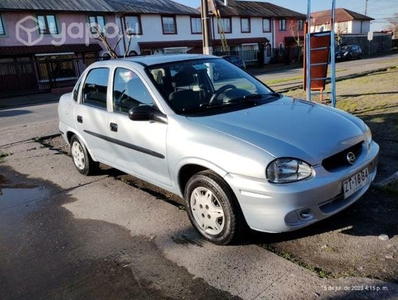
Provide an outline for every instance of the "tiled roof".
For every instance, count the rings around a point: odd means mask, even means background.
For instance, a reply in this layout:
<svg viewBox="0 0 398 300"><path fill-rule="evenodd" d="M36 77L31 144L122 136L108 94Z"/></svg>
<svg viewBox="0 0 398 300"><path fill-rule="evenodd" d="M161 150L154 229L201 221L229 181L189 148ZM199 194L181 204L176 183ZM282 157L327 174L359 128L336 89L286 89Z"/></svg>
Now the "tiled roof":
<svg viewBox="0 0 398 300"><path fill-rule="evenodd" d="M0 56L27 55L33 54L50 53L73 52L92 52L103 51L102 47L98 44L92 44L88 45L82 44L66 44L58 46L50 45L46 45L24 46L4 46L0 47Z"/></svg>
<svg viewBox="0 0 398 300"><path fill-rule="evenodd" d="M228 5L226 7L223 0L216 0L216 4L221 16L232 16L253 17L276 18L286 18L305 19L306 15L271 3L255 1L247 1L229 0L227 1Z"/></svg>
<svg viewBox="0 0 398 300"><path fill-rule="evenodd" d="M185 40L183 41L163 41L141 42L137 42L141 48L154 48L177 47L198 47L202 46L202 40ZM228 39L228 45L239 45L243 43L262 43L264 44L270 41L264 37L254 37L252 38L242 38ZM216 39L212 41L214 45L221 45L221 41Z"/></svg>
<svg viewBox="0 0 398 300"><path fill-rule="evenodd" d="M148 14L166 14L189 15L200 15L200 11L194 8L186 6L182 4L173 1L167 0L109 0L115 12L143 13Z"/></svg>
<svg viewBox="0 0 398 300"><path fill-rule="evenodd" d="M115 12L155 14L178 14L187 15L199 14L199 10L168 0L68 0L64 1L56 0L0 0L0 11L9 10L24 10L47 11L94 12Z"/></svg>
<svg viewBox="0 0 398 300"><path fill-rule="evenodd" d="M356 20L370 21L374 19L365 15L358 13L342 8L336 8L335 11L335 22L344 22ZM323 11L315 12L311 14L312 20L312 25L321 25L330 22L331 18L331 10L325 10Z"/></svg>

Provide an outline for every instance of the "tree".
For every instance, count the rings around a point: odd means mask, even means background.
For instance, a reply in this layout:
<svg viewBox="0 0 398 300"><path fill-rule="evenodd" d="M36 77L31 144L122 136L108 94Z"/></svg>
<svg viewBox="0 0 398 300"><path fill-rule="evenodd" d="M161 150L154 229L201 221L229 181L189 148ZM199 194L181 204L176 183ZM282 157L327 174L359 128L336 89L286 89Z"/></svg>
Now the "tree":
<svg viewBox="0 0 398 300"><path fill-rule="evenodd" d="M91 27L91 31L93 38L100 41L104 46L106 50L109 54L111 59L116 59L120 57L117 53L116 49L119 44L123 38L127 37L128 41L128 43L124 53L123 57L125 57L129 54L130 50L131 42L132 42L133 34L131 31L127 31L125 35L122 35L119 31L118 37L119 37L117 41L114 46L114 47L111 46L109 41L107 37L107 34L106 29L102 30L98 24L96 24Z"/></svg>
<svg viewBox="0 0 398 300"><path fill-rule="evenodd" d="M397 12L395 13L394 13L393 17L389 18L387 18L387 21L390 23L388 27L388 30L391 30L393 32L393 36L394 38L398 38L398 12Z"/></svg>
<svg viewBox="0 0 398 300"><path fill-rule="evenodd" d="M346 32L347 32L348 29L346 28L341 28L340 25L338 25L335 31L335 36L337 44L337 47L340 48L342 43L342 35Z"/></svg>
<svg viewBox="0 0 398 300"><path fill-rule="evenodd" d="M299 21L294 22L296 21L291 20L289 25L289 29L291 34L294 39L298 49L298 62L302 61L301 60L301 56L303 47L303 41L301 37L300 36L300 32Z"/></svg>

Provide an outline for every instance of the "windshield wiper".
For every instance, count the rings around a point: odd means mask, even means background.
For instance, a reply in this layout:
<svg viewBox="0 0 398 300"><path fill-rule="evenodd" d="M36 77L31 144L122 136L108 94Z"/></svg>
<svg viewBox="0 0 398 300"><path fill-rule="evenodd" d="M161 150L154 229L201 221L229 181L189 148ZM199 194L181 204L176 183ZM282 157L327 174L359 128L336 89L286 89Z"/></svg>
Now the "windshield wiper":
<svg viewBox="0 0 398 300"><path fill-rule="evenodd" d="M271 97L274 98L276 97L279 98L281 97L281 94L277 93L271 93L267 94L254 94L246 95L241 97L233 98L226 102L229 103L243 103L254 104L258 104L258 101L256 100L263 100Z"/></svg>
<svg viewBox="0 0 398 300"><path fill-rule="evenodd" d="M281 98L282 96L282 94L275 92L267 94L263 94L264 97L269 98L269 97L276 98Z"/></svg>
<svg viewBox="0 0 398 300"><path fill-rule="evenodd" d="M234 105L239 104L251 105L255 106L259 104L259 100L265 100L269 98L273 99L282 97L282 95L278 93L270 93L268 94L251 94L231 99L223 102L205 103L202 104L198 107L183 109L183 113L190 113L203 112L203 111L230 107Z"/></svg>

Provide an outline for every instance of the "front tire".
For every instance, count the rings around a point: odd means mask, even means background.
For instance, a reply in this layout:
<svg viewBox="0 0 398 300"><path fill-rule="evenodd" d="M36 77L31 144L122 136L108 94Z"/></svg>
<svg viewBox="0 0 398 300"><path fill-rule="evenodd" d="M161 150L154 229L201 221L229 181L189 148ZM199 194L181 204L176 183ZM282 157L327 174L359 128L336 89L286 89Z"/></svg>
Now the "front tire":
<svg viewBox="0 0 398 300"><path fill-rule="evenodd" d="M223 245L230 244L238 238L242 227L243 218L237 203L235 196L225 181L216 174L210 171L202 171L191 177L186 186L184 196L186 203L188 216L195 229L206 239L214 244Z"/></svg>
<svg viewBox="0 0 398 300"><path fill-rule="evenodd" d="M94 162L91 157L83 143L82 143L76 135L74 135L71 139L70 146L70 150L73 161L76 168L81 174L85 175L89 175L93 174L95 170L97 170L99 165L98 162Z"/></svg>

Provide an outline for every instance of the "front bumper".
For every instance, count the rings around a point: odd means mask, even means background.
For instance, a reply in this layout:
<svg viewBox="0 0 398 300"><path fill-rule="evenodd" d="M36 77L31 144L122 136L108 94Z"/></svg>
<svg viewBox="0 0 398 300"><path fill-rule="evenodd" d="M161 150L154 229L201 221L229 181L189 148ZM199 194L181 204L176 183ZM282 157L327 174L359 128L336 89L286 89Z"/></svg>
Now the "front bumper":
<svg viewBox="0 0 398 300"><path fill-rule="evenodd" d="M235 194L242 210L244 216L249 227L257 231L277 233L291 231L305 227L335 214L349 206L359 199L369 188L377 173L377 159L379 146L373 142L369 148L357 161L353 166L334 172L328 172L321 166L315 167L315 175L310 179L288 184L273 184L263 179L243 177L235 174L228 174L225 179L231 187ZM343 186L343 181L364 169L368 167L369 177L367 184L348 197L344 199Z"/></svg>

